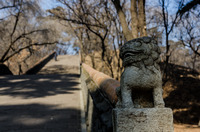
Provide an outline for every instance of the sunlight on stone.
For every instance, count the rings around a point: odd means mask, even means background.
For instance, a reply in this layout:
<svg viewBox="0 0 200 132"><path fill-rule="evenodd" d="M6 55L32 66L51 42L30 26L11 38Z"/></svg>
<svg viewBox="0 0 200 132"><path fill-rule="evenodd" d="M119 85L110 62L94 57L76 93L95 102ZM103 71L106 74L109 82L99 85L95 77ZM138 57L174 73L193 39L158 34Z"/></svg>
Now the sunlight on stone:
<svg viewBox="0 0 200 132"><path fill-rule="evenodd" d="M13 123L14 122L18 124L21 124L29 126L37 125L45 123L47 120L47 119L38 118L28 117L20 117L22 118L14 119Z"/></svg>
<svg viewBox="0 0 200 132"><path fill-rule="evenodd" d="M46 79L40 78L42 79L38 79L39 82L50 81L50 79Z"/></svg>
<svg viewBox="0 0 200 132"><path fill-rule="evenodd" d="M50 82L63 82L60 80L53 80Z"/></svg>
<svg viewBox="0 0 200 132"><path fill-rule="evenodd" d="M10 80L8 81L12 83L19 82L28 81L30 79L15 79L14 80Z"/></svg>
<svg viewBox="0 0 200 132"><path fill-rule="evenodd" d="M29 89L23 88L25 89L18 89L12 91L14 92L33 92L37 90L35 89Z"/></svg>
<svg viewBox="0 0 200 132"><path fill-rule="evenodd" d="M1 86L0 91L3 91L9 89L11 87L2 87Z"/></svg>
<svg viewBox="0 0 200 132"><path fill-rule="evenodd" d="M3 76L0 76L0 79L5 79L7 77Z"/></svg>

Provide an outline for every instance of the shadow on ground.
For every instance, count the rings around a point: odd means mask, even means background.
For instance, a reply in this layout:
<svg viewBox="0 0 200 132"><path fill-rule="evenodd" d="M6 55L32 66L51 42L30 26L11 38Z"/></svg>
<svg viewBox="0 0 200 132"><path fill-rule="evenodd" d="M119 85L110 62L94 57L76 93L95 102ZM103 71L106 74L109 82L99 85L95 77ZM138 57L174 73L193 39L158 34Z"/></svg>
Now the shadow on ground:
<svg viewBox="0 0 200 132"><path fill-rule="evenodd" d="M36 74L70 74L68 73L72 74L76 74L79 70L79 67L77 66L69 66L65 65L67 66L63 65L55 65L51 66L46 66L45 69L43 69Z"/></svg>
<svg viewBox="0 0 200 132"><path fill-rule="evenodd" d="M174 122L176 123L193 124L197 125L200 119L200 84L199 73L195 71L188 68L186 68L182 66L173 65L171 64L169 68L170 72L170 78L166 84L164 86L164 91L168 94L165 99L166 106L172 108L174 113L173 115L174 117Z"/></svg>
<svg viewBox="0 0 200 132"><path fill-rule="evenodd" d="M75 109L56 109L56 106L50 105L33 104L29 104L27 105L10 105L0 106L0 132L79 132L80 130L80 119L79 114L80 116L80 111Z"/></svg>
<svg viewBox="0 0 200 132"><path fill-rule="evenodd" d="M0 132L80 132L80 110L76 108L65 104L70 104L69 100L56 100L59 97L56 95L67 96L71 93L73 97L74 92L79 90L79 74L64 74L60 75L34 75L12 76L0 76L0 95L1 99L0 106ZM54 96L53 100L49 98L50 96ZM9 98L12 100L5 100ZM57 101L61 103L57 104Z"/></svg>
<svg viewBox="0 0 200 132"><path fill-rule="evenodd" d="M79 88L77 88L78 83L79 84L77 80L79 78L79 74L64 74L60 75L33 75L13 76L1 76L0 79L0 95L8 95L14 97L20 96L22 98L32 98L49 96L59 94L69 94L73 91L75 90L79 90Z"/></svg>

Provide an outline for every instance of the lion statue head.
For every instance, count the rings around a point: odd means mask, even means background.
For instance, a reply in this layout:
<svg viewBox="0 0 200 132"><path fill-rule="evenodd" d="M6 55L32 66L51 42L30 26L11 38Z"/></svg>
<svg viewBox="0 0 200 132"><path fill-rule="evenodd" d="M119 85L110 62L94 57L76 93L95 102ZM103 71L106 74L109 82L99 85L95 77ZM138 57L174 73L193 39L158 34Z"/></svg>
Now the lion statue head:
<svg viewBox="0 0 200 132"><path fill-rule="evenodd" d="M157 69L159 69L160 55L160 50L158 46L157 41L149 37L141 37L143 38L139 38L131 40L127 42L121 47L120 52L120 57L123 61L123 66L126 67L131 66L135 66L140 68L142 66L148 67L149 66L153 66Z"/></svg>

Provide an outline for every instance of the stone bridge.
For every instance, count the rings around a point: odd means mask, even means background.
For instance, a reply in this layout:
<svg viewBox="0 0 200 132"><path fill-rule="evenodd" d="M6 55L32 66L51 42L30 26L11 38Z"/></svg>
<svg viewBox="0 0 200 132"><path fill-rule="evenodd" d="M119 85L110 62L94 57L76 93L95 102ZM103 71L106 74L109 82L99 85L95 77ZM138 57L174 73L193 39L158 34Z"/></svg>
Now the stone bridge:
<svg viewBox="0 0 200 132"><path fill-rule="evenodd" d="M53 53L49 56L45 57L27 72L26 75L14 76L9 75L5 76L0 76L0 132L87 132L85 131L92 132L137 132L141 131L156 132L173 132L173 119L171 110L167 108L159 108L154 106L150 107L143 107L139 108L133 107L118 107L116 104L121 98L117 95L116 90L120 87L120 83L112 78L96 70L85 64L80 65L79 56L74 56L66 55L58 56L57 61L53 60Z"/></svg>
<svg viewBox="0 0 200 132"><path fill-rule="evenodd" d="M163 108L164 105L157 106L156 102L150 107L143 107L143 104L151 100L146 100L144 95L140 93L137 94L138 98L136 100L129 98L131 100L125 100L130 102L132 100L133 105L124 104L125 96L122 88L125 88L125 83L121 82L121 84L112 78L96 70L85 64L80 65L79 56L71 56L67 55L59 56L54 60L54 53L51 54L43 58L26 72L25 75L15 76L0 76L0 132L87 132L137 132L141 131L156 132L173 132L172 119L172 113L171 109ZM129 64L129 72L134 73L127 76L122 76L121 80L122 80L126 77L125 81L130 88L129 91L136 87L130 85L138 85L136 79L142 79L146 81L139 80L141 88L144 87L149 80L149 75L156 75L161 79L161 78L158 74L160 70L153 67L156 72L149 72L148 69L144 72L140 68L139 73L136 66L132 67ZM129 47L134 46L137 41L141 41L141 44L135 46L144 46L148 52L144 52L144 55L136 58L144 57L145 53L151 53L150 47L155 51L152 61L156 60L160 55L156 53L158 48L145 45L156 45L149 37L142 38L127 42L122 48L124 47L123 52L124 57L133 57L130 63L134 63L134 58L137 54L141 54L141 49L140 52L136 52ZM162 93L158 91L154 92L148 91L155 101L162 101ZM140 98L145 99L145 100L141 102L136 101ZM151 61L143 63L148 66ZM156 82L162 83L160 79L153 82ZM117 90L121 89L120 94L117 94ZM122 64L128 64L127 60ZM125 67L123 75L125 75L126 67ZM163 90L160 86L158 90ZM129 92L125 95L133 94ZM135 80L131 79L135 76ZM134 107L140 105L141 107ZM133 71L130 70L133 67ZM126 81L128 78L129 82ZM141 78L136 77L141 76ZM155 98L153 97L155 93Z"/></svg>

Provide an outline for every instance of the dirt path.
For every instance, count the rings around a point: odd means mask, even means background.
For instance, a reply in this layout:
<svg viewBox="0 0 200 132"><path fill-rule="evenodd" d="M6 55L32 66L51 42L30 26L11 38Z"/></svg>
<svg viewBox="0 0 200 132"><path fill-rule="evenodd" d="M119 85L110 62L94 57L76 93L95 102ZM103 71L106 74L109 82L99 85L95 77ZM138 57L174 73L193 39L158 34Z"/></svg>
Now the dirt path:
<svg viewBox="0 0 200 132"><path fill-rule="evenodd" d="M1 76L0 79L0 132L80 132L80 98L79 75L79 65L78 56L59 56L57 61L52 60L41 70L40 75L34 75L12 76Z"/></svg>

